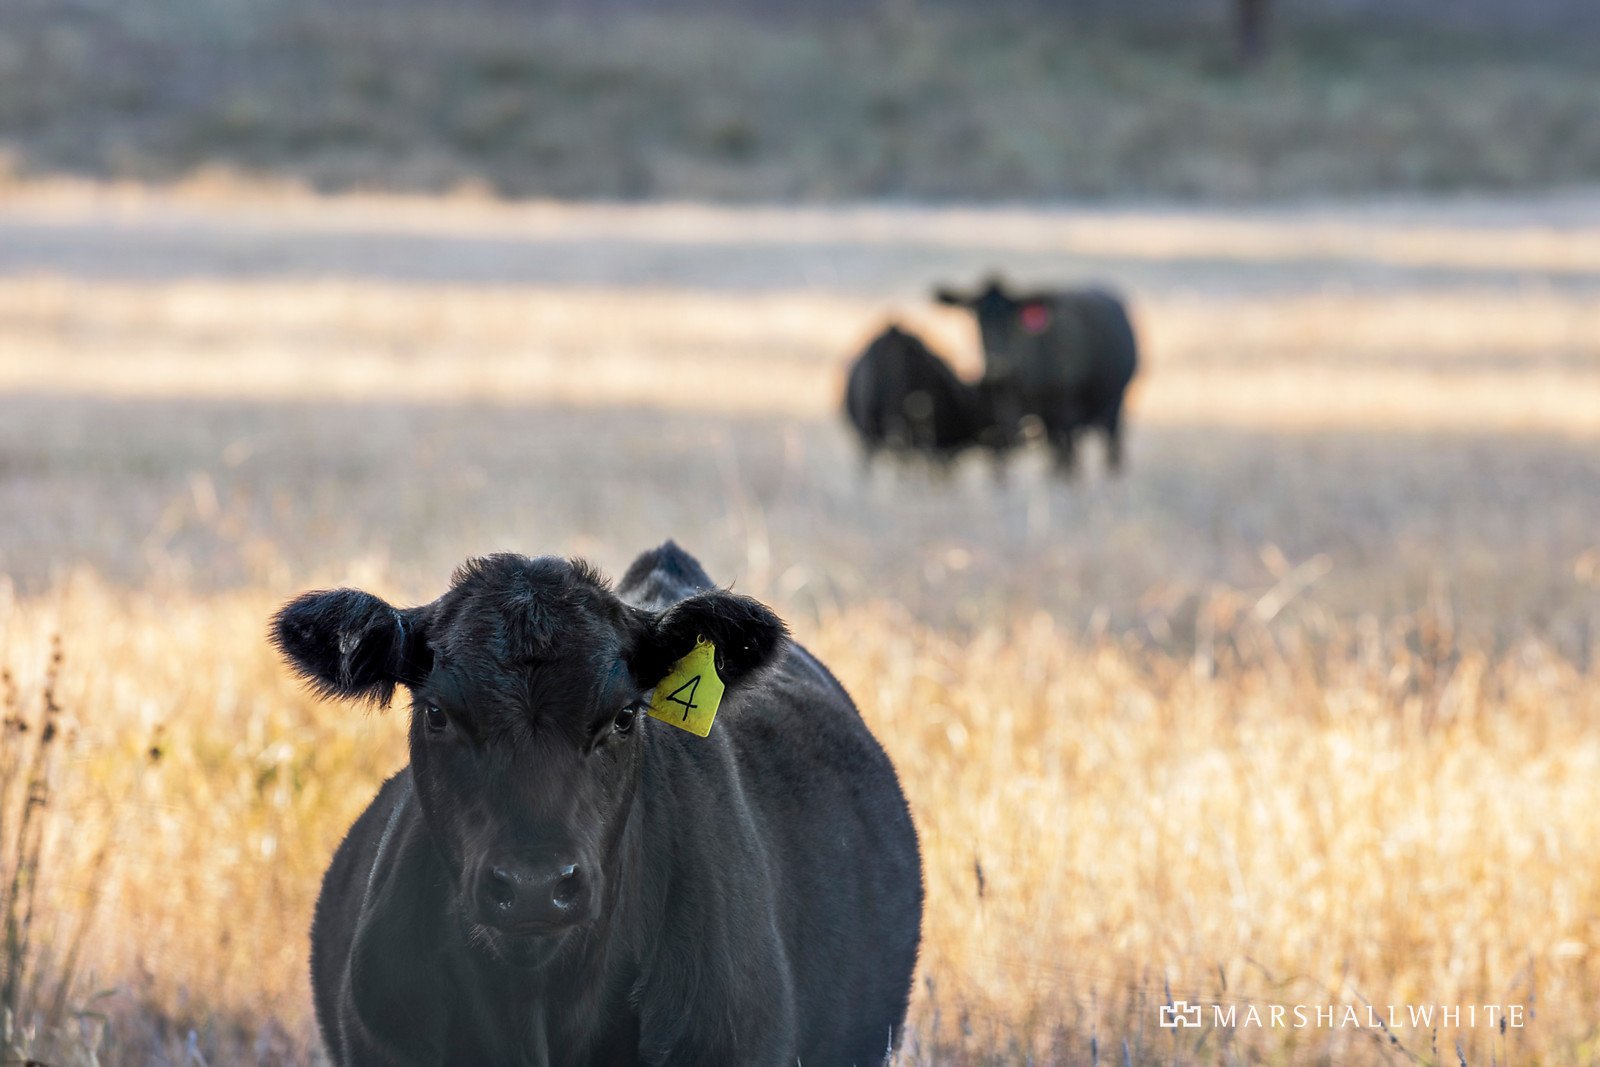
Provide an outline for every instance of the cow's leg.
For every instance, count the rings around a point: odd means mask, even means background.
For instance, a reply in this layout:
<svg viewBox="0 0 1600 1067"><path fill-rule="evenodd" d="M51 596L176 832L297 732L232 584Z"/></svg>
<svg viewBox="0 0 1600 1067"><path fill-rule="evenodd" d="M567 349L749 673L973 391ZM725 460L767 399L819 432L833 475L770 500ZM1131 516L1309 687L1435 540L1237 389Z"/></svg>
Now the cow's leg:
<svg viewBox="0 0 1600 1067"><path fill-rule="evenodd" d="M1021 440L1021 427L1023 415L1019 404L1007 393L992 390L990 402L992 410L987 428L979 434L978 439L988 452L992 473L997 484L1004 484L1011 455Z"/></svg>
<svg viewBox="0 0 1600 1067"><path fill-rule="evenodd" d="M1009 452L1009 447L999 446L989 448L989 460L993 478L997 485L1004 485L1007 479Z"/></svg>
<svg viewBox="0 0 1600 1067"><path fill-rule="evenodd" d="M1107 464L1109 472L1116 474L1121 472L1123 461L1120 420L1121 410L1121 402L1120 398L1111 405L1102 424L1106 435L1107 447Z"/></svg>
<svg viewBox="0 0 1600 1067"><path fill-rule="evenodd" d="M1046 435L1054 455L1054 470L1057 476L1067 479L1075 478L1077 471L1077 461L1075 443L1077 428L1072 418L1059 417L1046 423Z"/></svg>
<svg viewBox="0 0 1600 1067"><path fill-rule="evenodd" d="M1235 0L1235 34L1236 56L1242 66L1251 67L1259 64L1266 52L1266 28L1269 15L1270 0Z"/></svg>
<svg viewBox="0 0 1600 1067"><path fill-rule="evenodd" d="M881 442L875 441L863 441L859 456L859 470L860 476L864 481L870 480L875 462L882 448Z"/></svg>

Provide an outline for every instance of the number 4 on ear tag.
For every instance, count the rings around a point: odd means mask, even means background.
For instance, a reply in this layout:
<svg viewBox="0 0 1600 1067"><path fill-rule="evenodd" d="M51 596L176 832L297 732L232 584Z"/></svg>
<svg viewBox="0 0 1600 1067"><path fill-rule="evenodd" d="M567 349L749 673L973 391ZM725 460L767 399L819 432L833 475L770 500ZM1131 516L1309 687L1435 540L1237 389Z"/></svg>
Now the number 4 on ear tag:
<svg viewBox="0 0 1600 1067"><path fill-rule="evenodd" d="M702 737L709 734L725 688L715 669L715 649L713 644L702 637L698 639L694 648L674 665L667 675L655 686L648 711L651 716Z"/></svg>

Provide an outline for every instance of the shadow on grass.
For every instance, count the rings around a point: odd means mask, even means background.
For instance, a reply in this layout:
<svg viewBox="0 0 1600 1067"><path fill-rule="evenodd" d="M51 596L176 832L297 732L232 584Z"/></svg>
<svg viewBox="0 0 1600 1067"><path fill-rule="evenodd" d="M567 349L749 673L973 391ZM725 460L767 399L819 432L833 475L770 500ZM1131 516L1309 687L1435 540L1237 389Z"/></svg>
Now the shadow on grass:
<svg viewBox="0 0 1600 1067"><path fill-rule="evenodd" d="M974 225L967 242L919 239L908 221L893 242L749 236L698 229L691 235L403 233L376 223L330 229L282 220L264 226L243 213L231 220L181 212L135 220L108 214L69 221L41 221L16 212L0 216L0 276L61 275L87 281L167 282L183 280L302 281L353 279L405 284L670 289L713 293L832 292L851 296L920 293L935 281L976 277L1004 262L1008 273L1021 278L1109 278L1136 291L1272 295L1303 292L1384 293L1461 289L1517 289L1533 282L1554 292L1600 292L1600 270L1553 260L1534 269L1465 263L1396 262L1379 254L1313 252L1238 257L1222 252L1075 252L1069 247L1044 250L986 243L980 225ZM716 220L723 228L737 228L737 215Z"/></svg>

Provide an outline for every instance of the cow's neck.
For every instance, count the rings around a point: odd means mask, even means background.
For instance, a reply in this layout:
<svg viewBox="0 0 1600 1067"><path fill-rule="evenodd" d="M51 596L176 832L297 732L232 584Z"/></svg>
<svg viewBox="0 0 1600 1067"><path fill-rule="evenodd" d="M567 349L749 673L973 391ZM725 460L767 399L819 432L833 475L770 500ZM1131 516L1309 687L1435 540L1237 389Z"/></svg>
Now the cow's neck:
<svg viewBox="0 0 1600 1067"><path fill-rule="evenodd" d="M535 969L514 968L478 955L471 966L468 984L477 988L462 991L461 1009L479 1018L469 1025L480 1034L513 1020L506 1032L521 1033L521 1048L507 1051L506 1061L540 1065L585 1062L626 1063L631 1057L626 1050L637 1051L637 1010L629 995L640 974L637 950L624 933L638 928L642 885L642 820L635 804L605 862L606 898L599 921L586 931L572 934L573 942L547 964Z"/></svg>

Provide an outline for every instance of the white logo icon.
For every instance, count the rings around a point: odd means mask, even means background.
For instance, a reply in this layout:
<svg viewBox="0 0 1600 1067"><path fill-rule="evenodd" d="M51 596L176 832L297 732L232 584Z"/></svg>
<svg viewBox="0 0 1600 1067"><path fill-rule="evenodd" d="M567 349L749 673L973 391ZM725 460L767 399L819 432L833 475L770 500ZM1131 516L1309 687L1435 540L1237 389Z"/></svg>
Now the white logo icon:
<svg viewBox="0 0 1600 1067"><path fill-rule="evenodd" d="M1159 1025L1164 1028L1178 1028L1199 1027L1201 1023L1201 1005L1190 1005L1184 1000L1178 1000L1170 1004L1159 1006Z"/></svg>

